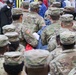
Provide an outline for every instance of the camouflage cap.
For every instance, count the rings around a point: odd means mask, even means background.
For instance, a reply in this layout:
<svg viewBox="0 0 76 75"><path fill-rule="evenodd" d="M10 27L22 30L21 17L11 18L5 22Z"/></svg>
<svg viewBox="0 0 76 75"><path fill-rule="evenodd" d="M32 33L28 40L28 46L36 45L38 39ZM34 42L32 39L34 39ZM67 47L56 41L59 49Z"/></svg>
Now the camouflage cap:
<svg viewBox="0 0 76 75"><path fill-rule="evenodd" d="M60 13L64 13L64 8L60 8Z"/></svg>
<svg viewBox="0 0 76 75"><path fill-rule="evenodd" d="M14 65L21 64L23 60L22 52L7 52L5 53L4 54L5 61L3 62L6 64Z"/></svg>
<svg viewBox="0 0 76 75"><path fill-rule="evenodd" d="M73 15L69 14L65 14L61 16L60 19L61 21L66 22L73 21Z"/></svg>
<svg viewBox="0 0 76 75"><path fill-rule="evenodd" d="M6 46L6 45L10 44L10 43L7 36L3 35L0 35L0 47Z"/></svg>
<svg viewBox="0 0 76 75"><path fill-rule="evenodd" d="M22 7L24 8L29 7L30 2L28 1L23 1L21 4Z"/></svg>
<svg viewBox="0 0 76 75"><path fill-rule="evenodd" d="M61 33L60 34L60 42L63 44L70 45L68 44L73 44L75 41L75 33L70 31L66 31L68 32L65 31Z"/></svg>
<svg viewBox="0 0 76 75"><path fill-rule="evenodd" d="M30 4L30 8L37 9L35 8L39 8L39 3L37 2L31 2Z"/></svg>
<svg viewBox="0 0 76 75"><path fill-rule="evenodd" d="M42 50L36 49L38 50L33 50L25 52L24 56L25 62L25 66L29 67L30 68L38 68L43 67L49 64L50 60L49 62L49 52L46 50Z"/></svg>
<svg viewBox="0 0 76 75"><path fill-rule="evenodd" d="M74 6L67 6L63 9L74 9Z"/></svg>
<svg viewBox="0 0 76 75"><path fill-rule="evenodd" d="M60 13L60 9L58 8L52 7L54 8L49 9L50 11L49 10L49 15L59 15Z"/></svg>
<svg viewBox="0 0 76 75"><path fill-rule="evenodd" d="M12 13L12 15L19 15L23 14L22 11L22 9L20 8L13 8Z"/></svg>
<svg viewBox="0 0 76 75"><path fill-rule="evenodd" d="M17 32L8 32L3 35L6 35L8 37L10 42L20 41L19 40L19 36Z"/></svg>
<svg viewBox="0 0 76 75"><path fill-rule="evenodd" d="M11 25L6 25L2 27L3 31L3 33L10 32L14 32L15 31L15 27L12 23Z"/></svg>
<svg viewBox="0 0 76 75"><path fill-rule="evenodd" d="M57 7L61 7L61 3L59 2L54 2L53 1L52 6Z"/></svg>

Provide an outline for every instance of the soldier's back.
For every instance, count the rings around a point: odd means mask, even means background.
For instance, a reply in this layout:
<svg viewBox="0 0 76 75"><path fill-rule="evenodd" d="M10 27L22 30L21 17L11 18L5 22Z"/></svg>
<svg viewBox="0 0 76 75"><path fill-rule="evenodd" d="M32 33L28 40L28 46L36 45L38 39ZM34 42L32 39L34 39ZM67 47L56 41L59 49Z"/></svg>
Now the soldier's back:
<svg viewBox="0 0 76 75"><path fill-rule="evenodd" d="M76 50L72 49L64 51L63 50L62 54L61 54L50 63L54 64L53 67L54 69L54 66L56 70L55 71L53 70L52 74L53 72L56 73L56 75L60 74L61 73L63 75L68 75L68 74L73 67L74 67L73 62L75 59L76 61L75 56L76 58Z"/></svg>

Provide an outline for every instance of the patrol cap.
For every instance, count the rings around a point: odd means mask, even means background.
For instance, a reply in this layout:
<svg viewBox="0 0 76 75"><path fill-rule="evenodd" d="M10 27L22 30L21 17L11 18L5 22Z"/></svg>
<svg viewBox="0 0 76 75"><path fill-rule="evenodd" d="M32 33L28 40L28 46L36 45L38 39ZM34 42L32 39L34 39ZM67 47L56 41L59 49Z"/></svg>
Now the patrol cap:
<svg viewBox="0 0 76 75"><path fill-rule="evenodd" d="M31 2L30 4L30 8L34 9L39 8L39 3L37 2Z"/></svg>
<svg viewBox="0 0 76 75"><path fill-rule="evenodd" d="M38 68L43 67L49 64L50 60L49 59L49 52L47 50L43 50L35 49L37 50L32 50L25 52L24 57L25 62L25 66L29 68Z"/></svg>
<svg viewBox="0 0 76 75"><path fill-rule="evenodd" d="M6 35L8 37L10 42L20 41L19 40L19 36L17 32L8 32L3 35Z"/></svg>
<svg viewBox="0 0 76 75"><path fill-rule="evenodd" d="M60 8L60 13L63 13L64 12L64 8Z"/></svg>
<svg viewBox="0 0 76 75"><path fill-rule="evenodd" d="M60 7L61 5L61 3L59 2L54 2L53 1L52 6L56 7Z"/></svg>
<svg viewBox="0 0 76 75"><path fill-rule="evenodd" d="M19 15L23 14L22 11L22 9L20 8L13 8L12 13L12 15Z"/></svg>
<svg viewBox="0 0 76 75"><path fill-rule="evenodd" d="M22 52L6 52L5 54L4 52L4 57L5 61L4 62L5 64L14 65L21 64L23 60Z"/></svg>
<svg viewBox="0 0 76 75"><path fill-rule="evenodd" d="M65 14L61 16L60 19L62 22L68 22L73 21L73 15L69 14Z"/></svg>
<svg viewBox="0 0 76 75"><path fill-rule="evenodd" d="M11 25L6 25L2 27L3 31L3 33L10 32L14 32L15 31L15 27L12 23Z"/></svg>
<svg viewBox="0 0 76 75"><path fill-rule="evenodd" d="M75 36L76 36L74 32L68 31L67 32L65 31L61 33L60 34L60 41L61 43L66 45L73 44L75 41Z"/></svg>
<svg viewBox="0 0 76 75"><path fill-rule="evenodd" d="M66 6L65 9L74 9L74 7L72 6Z"/></svg>
<svg viewBox="0 0 76 75"><path fill-rule="evenodd" d="M7 36L3 35L0 35L0 47L6 46L6 45L10 44L10 43Z"/></svg>
<svg viewBox="0 0 76 75"><path fill-rule="evenodd" d="M58 8L52 7L54 8L49 9L50 11L49 10L49 15L59 15L60 13L60 9Z"/></svg>

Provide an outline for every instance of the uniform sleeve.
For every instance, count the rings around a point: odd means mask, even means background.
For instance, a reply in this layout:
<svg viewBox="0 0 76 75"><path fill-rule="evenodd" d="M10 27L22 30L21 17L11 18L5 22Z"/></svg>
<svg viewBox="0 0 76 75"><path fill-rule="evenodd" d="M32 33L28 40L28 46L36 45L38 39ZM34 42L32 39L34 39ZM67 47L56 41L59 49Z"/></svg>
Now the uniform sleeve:
<svg viewBox="0 0 76 75"><path fill-rule="evenodd" d="M50 67L50 74L53 75L63 75L60 70L59 67L60 66L61 66L59 62L55 61L54 63L55 58L52 62L51 60Z"/></svg>
<svg viewBox="0 0 76 75"><path fill-rule="evenodd" d="M37 22L39 27L39 31L43 26L46 26L44 19L41 17L39 17L38 22Z"/></svg>
<svg viewBox="0 0 76 75"><path fill-rule="evenodd" d="M35 38L31 32L29 32L29 30L24 27L23 27L22 31L24 38L26 41L26 42L30 44L31 46L36 47L38 43L37 39Z"/></svg>
<svg viewBox="0 0 76 75"><path fill-rule="evenodd" d="M42 45L46 45L47 44L46 35L46 30L43 30L42 34L41 35L41 39Z"/></svg>

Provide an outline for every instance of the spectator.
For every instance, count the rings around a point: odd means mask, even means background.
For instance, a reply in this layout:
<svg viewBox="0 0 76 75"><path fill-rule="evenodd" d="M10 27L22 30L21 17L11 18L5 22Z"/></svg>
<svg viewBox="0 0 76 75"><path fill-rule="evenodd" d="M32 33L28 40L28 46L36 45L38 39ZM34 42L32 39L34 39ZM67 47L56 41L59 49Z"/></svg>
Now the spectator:
<svg viewBox="0 0 76 75"><path fill-rule="evenodd" d="M2 31L2 27L7 24L11 24L12 22L12 15L11 11L13 4L13 3L14 2L10 1L5 2L8 4L4 6L3 6L1 10L1 14L0 12L1 16L0 15L1 19L1 25L0 23L1 27L0 25L1 29L1 33L4 33Z"/></svg>
<svg viewBox="0 0 76 75"><path fill-rule="evenodd" d="M43 2L43 0L38 0L39 4L40 4L39 15L40 15L44 18L45 13L47 9L47 8Z"/></svg>

